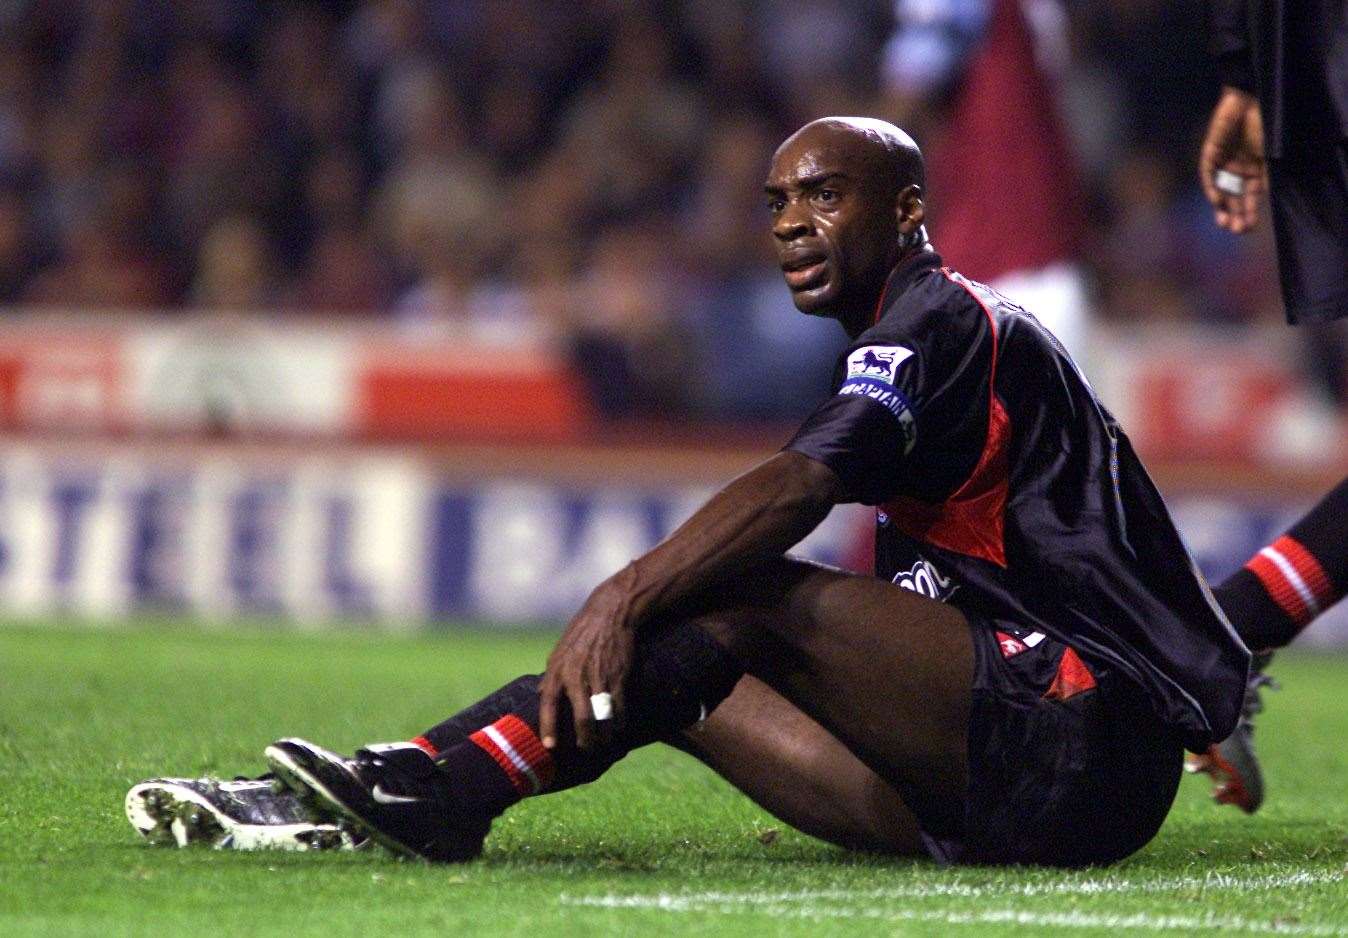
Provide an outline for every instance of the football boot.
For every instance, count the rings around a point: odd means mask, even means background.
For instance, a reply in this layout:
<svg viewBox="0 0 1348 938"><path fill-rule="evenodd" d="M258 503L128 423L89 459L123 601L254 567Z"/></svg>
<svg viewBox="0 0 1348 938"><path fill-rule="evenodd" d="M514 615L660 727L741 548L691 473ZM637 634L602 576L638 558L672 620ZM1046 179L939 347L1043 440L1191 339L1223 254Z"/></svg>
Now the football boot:
<svg viewBox="0 0 1348 938"><path fill-rule="evenodd" d="M492 819L465 812L454 803L451 784L426 752L412 743L375 744L360 749L350 759L301 739L291 738L278 741L265 749L266 760L276 776L292 790L302 796L313 809L337 821L345 821L399 855L439 862L462 862L479 856Z"/></svg>
<svg viewBox="0 0 1348 938"><path fill-rule="evenodd" d="M1247 813L1255 813L1263 802L1265 793L1262 773L1253 743L1254 717L1263 710L1262 688L1277 689L1278 683L1264 673L1272 658L1272 651L1265 651L1254 656L1238 723L1232 734L1223 741L1210 745L1205 753L1187 755L1185 767L1188 772L1209 774L1214 780L1213 797L1217 803L1234 805Z"/></svg>

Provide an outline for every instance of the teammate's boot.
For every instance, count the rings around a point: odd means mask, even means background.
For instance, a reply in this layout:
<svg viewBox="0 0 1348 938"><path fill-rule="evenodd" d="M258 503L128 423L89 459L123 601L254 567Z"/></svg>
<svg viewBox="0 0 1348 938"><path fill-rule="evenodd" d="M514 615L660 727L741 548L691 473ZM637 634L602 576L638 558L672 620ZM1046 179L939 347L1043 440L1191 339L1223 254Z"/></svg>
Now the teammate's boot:
<svg viewBox="0 0 1348 938"><path fill-rule="evenodd" d="M1255 654L1246 689L1240 718L1234 731L1227 739L1211 745L1205 753L1186 757L1186 770L1193 773L1202 772L1211 775L1214 781L1213 798L1217 803L1234 805L1247 813L1254 813L1264 801L1264 788L1262 774L1253 743L1253 717L1263 710L1261 688L1277 689L1277 683L1264 673L1272 658L1272 651L1266 651Z"/></svg>
<svg viewBox="0 0 1348 938"><path fill-rule="evenodd" d="M377 744L360 749L350 759L298 738L280 740L265 749L266 760L277 777L321 813L346 821L398 854L440 862L457 862L475 859L480 853L492 819L469 814L455 805L449 781L425 751L411 743Z"/></svg>
<svg viewBox="0 0 1348 938"><path fill-rule="evenodd" d="M226 781L210 778L156 778L139 783L129 790L124 801L127 818L135 829L151 844L184 847L199 843L219 849L260 850L352 850L364 844L367 836L317 815L294 793L268 778Z"/></svg>

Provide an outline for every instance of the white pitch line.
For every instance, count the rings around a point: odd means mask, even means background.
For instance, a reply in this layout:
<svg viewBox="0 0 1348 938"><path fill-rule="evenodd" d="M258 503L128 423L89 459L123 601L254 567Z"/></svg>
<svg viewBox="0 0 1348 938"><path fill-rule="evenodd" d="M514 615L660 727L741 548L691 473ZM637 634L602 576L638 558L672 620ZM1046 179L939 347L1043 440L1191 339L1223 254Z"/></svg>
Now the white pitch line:
<svg viewBox="0 0 1348 938"><path fill-rule="evenodd" d="M1348 936L1348 930L1330 926L1253 920L1235 917L1131 914L1097 914L1078 912L1043 913L1012 909L999 909L970 912L935 910L844 908L768 904L756 906L752 910L774 916L813 919L864 919L888 922L916 922L962 925L1010 924L1040 928L1083 929L1126 929L1168 932L1192 932L1212 930L1325 938ZM708 912L732 914L746 912L745 906L736 903L712 902L673 905L659 901L670 897L633 897L623 898L650 900L647 906L629 902L619 906L584 901L583 896L572 899L567 904L590 907L646 908L665 912Z"/></svg>
<svg viewBox="0 0 1348 938"><path fill-rule="evenodd" d="M1200 876L1173 877L1138 882L1115 877L1091 879L1007 884L982 884L962 882L936 882L864 890L824 889L783 892L724 892L714 891L644 895L561 896L563 903L610 908L656 908L678 911L688 905L723 904L756 905L821 901L861 901L950 897L967 898L1019 896L1043 896L1161 893L1188 890L1253 891L1302 887L1343 882L1344 873L1329 871L1303 871L1294 873L1251 876L1211 873Z"/></svg>

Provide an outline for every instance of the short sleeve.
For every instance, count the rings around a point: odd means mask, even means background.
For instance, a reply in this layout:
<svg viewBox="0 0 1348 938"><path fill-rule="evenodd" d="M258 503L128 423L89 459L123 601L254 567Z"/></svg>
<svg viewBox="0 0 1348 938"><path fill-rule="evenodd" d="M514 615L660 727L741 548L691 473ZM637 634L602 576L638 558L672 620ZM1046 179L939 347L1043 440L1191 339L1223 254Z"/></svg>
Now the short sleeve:
<svg viewBox="0 0 1348 938"><path fill-rule="evenodd" d="M902 465L917 443L918 422L913 402L921 393L921 369L915 348L902 344L867 344L850 348L841 359L836 393L809 416L786 447L828 465L843 482L846 500L878 505L896 493Z"/></svg>
<svg viewBox="0 0 1348 938"><path fill-rule="evenodd" d="M834 375L834 394L810 415L786 447L830 466L843 483L846 500L879 505L901 496L936 504L953 494L969 479L987 446L996 339L992 318L968 288L946 276L932 276L911 287L883 319L860 337L840 356Z"/></svg>

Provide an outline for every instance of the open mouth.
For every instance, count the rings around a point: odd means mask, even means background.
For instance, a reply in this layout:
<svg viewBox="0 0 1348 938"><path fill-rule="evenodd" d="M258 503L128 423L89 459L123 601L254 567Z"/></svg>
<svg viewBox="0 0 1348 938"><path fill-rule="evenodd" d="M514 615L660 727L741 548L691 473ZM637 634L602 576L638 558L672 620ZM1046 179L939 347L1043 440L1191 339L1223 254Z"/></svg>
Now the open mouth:
<svg viewBox="0 0 1348 938"><path fill-rule="evenodd" d="M815 285L817 281L822 280L826 267L826 261L823 257L812 256L786 262L781 266L787 286L793 290L799 290Z"/></svg>

